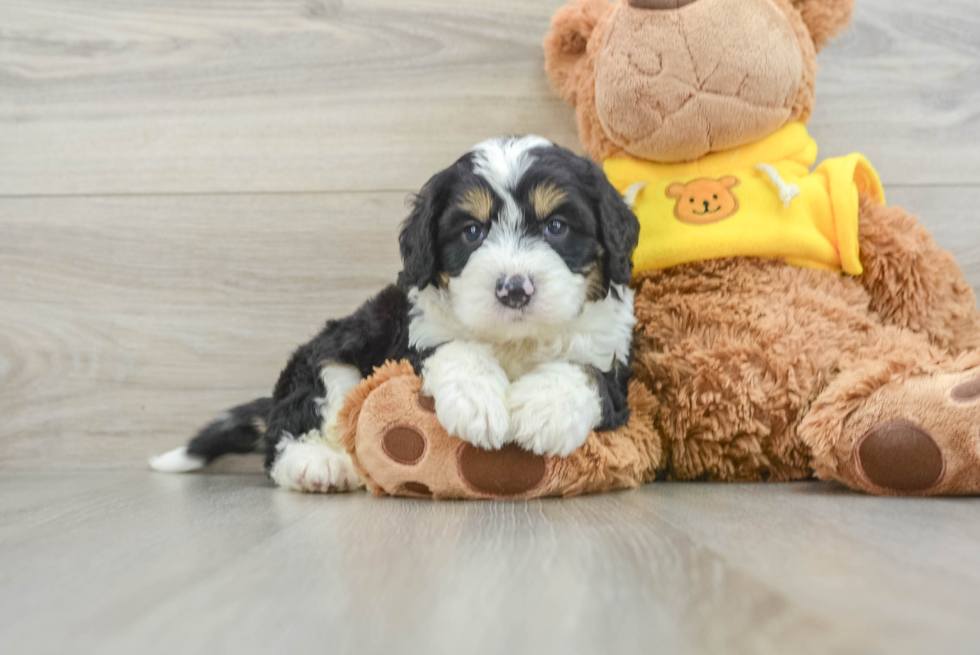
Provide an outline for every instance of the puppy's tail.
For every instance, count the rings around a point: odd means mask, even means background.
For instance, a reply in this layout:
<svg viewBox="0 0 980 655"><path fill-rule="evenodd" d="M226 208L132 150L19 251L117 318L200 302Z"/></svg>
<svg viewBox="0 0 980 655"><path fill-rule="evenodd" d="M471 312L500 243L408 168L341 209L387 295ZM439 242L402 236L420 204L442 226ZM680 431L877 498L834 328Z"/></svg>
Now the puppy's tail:
<svg viewBox="0 0 980 655"><path fill-rule="evenodd" d="M200 430L196 436L186 445L150 459L149 464L152 469L163 472L176 473L190 472L201 468L223 455L231 453L250 453L261 449L273 403L272 398L259 398L249 403L233 407Z"/></svg>

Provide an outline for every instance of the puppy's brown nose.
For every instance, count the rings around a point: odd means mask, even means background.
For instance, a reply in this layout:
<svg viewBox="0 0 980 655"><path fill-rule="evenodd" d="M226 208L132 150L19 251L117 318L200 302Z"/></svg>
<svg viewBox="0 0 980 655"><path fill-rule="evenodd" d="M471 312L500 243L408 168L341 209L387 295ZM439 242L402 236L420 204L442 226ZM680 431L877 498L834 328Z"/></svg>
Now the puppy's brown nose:
<svg viewBox="0 0 980 655"><path fill-rule="evenodd" d="M632 7L641 9L662 10L678 9L694 2L698 0L628 0L628 4Z"/></svg>
<svg viewBox="0 0 980 655"><path fill-rule="evenodd" d="M533 285L530 280L522 275L515 275L508 278L501 278L497 281L496 290L496 294L499 302L508 307L515 309L519 309L525 307L529 302L533 293L534 289Z"/></svg>

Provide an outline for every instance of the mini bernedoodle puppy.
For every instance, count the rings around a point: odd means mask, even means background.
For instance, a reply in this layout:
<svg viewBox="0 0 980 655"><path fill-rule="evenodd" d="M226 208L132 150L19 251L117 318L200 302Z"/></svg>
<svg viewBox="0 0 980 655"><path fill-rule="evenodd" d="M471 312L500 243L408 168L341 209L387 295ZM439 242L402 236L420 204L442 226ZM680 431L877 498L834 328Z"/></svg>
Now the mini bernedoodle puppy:
<svg viewBox="0 0 980 655"><path fill-rule="evenodd" d="M267 474L281 487L308 492L345 491L362 485L347 454L339 446L336 419L347 392L386 360L408 359L424 377L424 391L434 398L437 417L448 432L487 450L512 442L538 454L565 456L583 444L591 430L612 430L625 424L629 414L626 402L634 312L630 276L640 226L630 209L595 164L538 136L488 139L428 181L419 194L399 236L403 268L398 280L345 319L334 320L292 355L271 396L234 408L204 428L188 445L150 460L154 469L178 473L198 469L224 454L265 450Z"/></svg>

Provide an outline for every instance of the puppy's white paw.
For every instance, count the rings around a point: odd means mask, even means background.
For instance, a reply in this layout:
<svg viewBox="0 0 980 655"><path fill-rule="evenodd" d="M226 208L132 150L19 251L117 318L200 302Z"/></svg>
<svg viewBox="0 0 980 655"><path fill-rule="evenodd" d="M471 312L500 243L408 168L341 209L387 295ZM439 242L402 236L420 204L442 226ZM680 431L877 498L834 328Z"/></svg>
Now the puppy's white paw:
<svg viewBox="0 0 980 655"><path fill-rule="evenodd" d="M324 444L304 438L294 439L286 437L279 443L279 453L272 468L271 477L277 485L286 489L303 492L322 493L351 491L363 485L353 466L350 457L344 452L334 450Z"/></svg>
<svg viewBox="0 0 980 655"><path fill-rule="evenodd" d="M427 392L434 397L437 417L448 433L481 448L490 450L498 449L506 443L509 432L510 419L503 395L494 385L475 380L469 382L448 384Z"/></svg>
<svg viewBox="0 0 980 655"><path fill-rule="evenodd" d="M506 405L506 393L509 380L488 346L469 342L451 342L440 347L425 363L423 370L423 391L434 398L437 417L447 432L483 449L498 449L507 442L510 420Z"/></svg>
<svg viewBox="0 0 980 655"><path fill-rule="evenodd" d="M541 365L511 385L508 391L508 406L511 417L511 440L534 453L564 457L570 454L585 442L590 432L601 420L601 404L592 380L580 366L562 362L554 362Z"/></svg>

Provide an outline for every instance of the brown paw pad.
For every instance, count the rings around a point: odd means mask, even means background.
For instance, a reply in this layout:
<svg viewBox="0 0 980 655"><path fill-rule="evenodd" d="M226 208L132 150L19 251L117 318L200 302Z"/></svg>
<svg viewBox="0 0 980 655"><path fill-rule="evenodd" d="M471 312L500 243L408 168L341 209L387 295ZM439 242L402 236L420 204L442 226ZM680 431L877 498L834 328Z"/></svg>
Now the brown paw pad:
<svg viewBox="0 0 980 655"><path fill-rule="evenodd" d="M547 471L547 461L545 457L528 452L513 444L506 445L499 450L489 451L481 449L466 443L460 447L458 455L458 466L461 477L476 491L493 496L514 496L529 492L539 485L544 479Z"/></svg>
<svg viewBox="0 0 980 655"><path fill-rule="evenodd" d="M970 381L960 384L952 389L949 396L955 401L961 403L965 403L973 401L980 397L980 379Z"/></svg>
<svg viewBox="0 0 980 655"><path fill-rule="evenodd" d="M426 451L426 439L417 429L406 426L396 426L389 429L382 438L382 449L387 456L396 462L407 465L414 465L421 461Z"/></svg>
<svg viewBox="0 0 980 655"><path fill-rule="evenodd" d="M942 477L945 469L943 455L933 438L919 426L906 421L889 421L867 432L860 441L856 452L858 465L870 482L880 487L901 492L911 492L922 491L934 486Z"/></svg>
<svg viewBox="0 0 980 655"><path fill-rule="evenodd" d="M426 394L420 390L417 395L417 401L420 408L429 413L435 413L436 411L434 398Z"/></svg>

